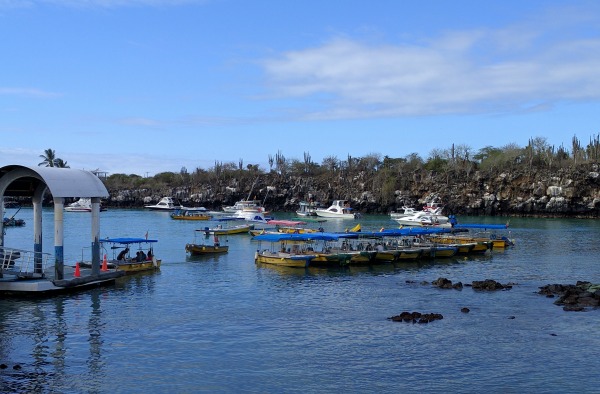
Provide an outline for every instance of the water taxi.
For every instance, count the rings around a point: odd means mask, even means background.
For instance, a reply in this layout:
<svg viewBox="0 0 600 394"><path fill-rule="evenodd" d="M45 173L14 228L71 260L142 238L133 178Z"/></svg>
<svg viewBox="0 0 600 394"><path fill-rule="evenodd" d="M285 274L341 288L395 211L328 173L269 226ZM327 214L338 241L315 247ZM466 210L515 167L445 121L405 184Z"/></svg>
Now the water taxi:
<svg viewBox="0 0 600 394"><path fill-rule="evenodd" d="M186 220L191 221L206 220L210 220L213 218L210 214L200 211L179 210L170 214L170 217L175 220Z"/></svg>
<svg viewBox="0 0 600 394"><path fill-rule="evenodd" d="M106 238L99 241L106 251L107 247L112 252L112 256L109 260L107 257L108 252L104 254L104 259L102 263L103 269L114 269L118 271L124 271L128 274L137 272L158 270L161 264L161 260L155 257L152 245L159 241L145 238ZM133 252L132 247L135 251L135 256L132 256Z"/></svg>

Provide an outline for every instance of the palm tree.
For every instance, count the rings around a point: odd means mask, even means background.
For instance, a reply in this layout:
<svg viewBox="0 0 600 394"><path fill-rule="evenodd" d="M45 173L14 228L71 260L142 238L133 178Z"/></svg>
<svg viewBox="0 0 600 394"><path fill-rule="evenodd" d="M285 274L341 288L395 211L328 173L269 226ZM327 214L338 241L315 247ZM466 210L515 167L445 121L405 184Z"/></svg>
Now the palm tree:
<svg viewBox="0 0 600 394"><path fill-rule="evenodd" d="M56 159L55 160L55 165L53 166L60 168L70 168L67 163L68 162L61 160L63 159L58 158Z"/></svg>
<svg viewBox="0 0 600 394"><path fill-rule="evenodd" d="M44 160L37 165L40 166L45 165L46 167L69 168L67 162L61 159L56 157L55 151L51 149L45 149L44 154L39 156Z"/></svg>
<svg viewBox="0 0 600 394"><path fill-rule="evenodd" d="M55 151L51 149L46 149L43 155L39 155L43 160L42 162L37 165L40 166L44 165L47 167L53 167L55 166L56 158Z"/></svg>

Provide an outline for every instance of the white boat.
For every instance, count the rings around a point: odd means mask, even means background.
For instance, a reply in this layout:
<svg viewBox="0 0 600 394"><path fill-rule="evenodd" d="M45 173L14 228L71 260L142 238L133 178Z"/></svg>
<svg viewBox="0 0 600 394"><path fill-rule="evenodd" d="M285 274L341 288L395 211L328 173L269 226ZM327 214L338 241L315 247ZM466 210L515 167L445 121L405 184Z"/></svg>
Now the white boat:
<svg viewBox="0 0 600 394"><path fill-rule="evenodd" d="M230 218L238 219L242 219L248 221L258 222L262 222L266 223L267 221L272 219L272 217L266 217L264 213L259 211L251 210L239 210L232 214Z"/></svg>
<svg viewBox="0 0 600 394"><path fill-rule="evenodd" d="M354 219L359 217L361 215L359 213L355 213L353 209L351 208L348 200L334 200L332 204L329 208L325 209L316 209L315 212L317 216L331 218Z"/></svg>
<svg viewBox="0 0 600 394"><path fill-rule="evenodd" d="M402 207L400 211L392 212L390 214L391 219L397 219L409 216L411 216L417 213L418 211L417 212L414 208L408 207Z"/></svg>
<svg viewBox="0 0 600 394"><path fill-rule="evenodd" d="M237 202L232 206L223 206L223 211L227 213L236 213L243 210L247 211L260 212L266 212L260 201L256 200L241 200Z"/></svg>
<svg viewBox="0 0 600 394"><path fill-rule="evenodd" d="M320 208L320 203L301 201L299 204L299 209L295 212L299 216L317 216L316 211L316 209Z"/></svg>
<svg viewBox="0 0 600 394"><path fill-rule="evenodd" d="M187 210L176 198L168 197L163 197L157 204L151 205L145 205L144 207L148 209L155 210Z"/></svg>
<svg viewBox="0 0 600 394"><path fill-rule="evenodd" d="M92 207L91 198L80 198L80 199L64 207L64 210L68 212L90 212L92 211ZM106 208L101 205L100 207L100 211L106 211Z"/></svg>
<svg viewBox="0 0 600 394"><path fill-rule="evenodd" d="M452 227L448 217L440 214L434 214L424 211L419 211L411 215L397 218L393 219L402 226L429 226L448 227Z"/></svg>

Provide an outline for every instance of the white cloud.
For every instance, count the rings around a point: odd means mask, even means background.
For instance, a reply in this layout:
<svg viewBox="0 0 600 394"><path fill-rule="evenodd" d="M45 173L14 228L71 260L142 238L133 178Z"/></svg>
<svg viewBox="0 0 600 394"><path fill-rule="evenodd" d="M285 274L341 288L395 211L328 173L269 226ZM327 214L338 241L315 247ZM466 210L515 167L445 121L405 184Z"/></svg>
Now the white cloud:
<svg viewBox="0 0 600 394"><path fill-rule="evenodd" d="M543 108L563 101L600 100L600 39L597 34L578 35L580 26L570 25L564 22L555 30L541 22L540 28L517 26L495 31L487 30L449 32L422 45L409 44L373 45L350 39L334 39L320 46L284 53L263 63L272 90L277 96L305 99L317 98L326 105L319 111L310 113L307 118L331 118L430 115L456 113L504 112L529 110L534 102L537 108ZM591 23L582 29L598 30Z"/></svg>
<svg viewBox="0 0 600 394"><path fill-rule="evenodd" d="M20 88L0 87L0 95L7 95L23 97L34 98L50 98L62 96L59 93L49 92L34 88Z"/></svg>
<svg viewBox="0 0 600 394"><path fill-rule="evenodd" d="M163 7L168 6L175 6L189 4L202 4L207 2L209 0L28 0L28 4L53 4L58 6L78 8L94 7L109 8L144 6L159 6ZM9 6L12 3L11 0L3 0L8 2ZM0 0L0 7L2 4L1 0Z"/></svg>

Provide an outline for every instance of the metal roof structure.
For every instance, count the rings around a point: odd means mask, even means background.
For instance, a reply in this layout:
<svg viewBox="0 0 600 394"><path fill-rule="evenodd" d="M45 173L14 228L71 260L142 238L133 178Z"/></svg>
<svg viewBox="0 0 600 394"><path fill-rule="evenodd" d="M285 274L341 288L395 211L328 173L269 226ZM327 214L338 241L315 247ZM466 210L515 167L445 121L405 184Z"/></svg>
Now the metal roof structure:
<svg viewBox="0 0 600 394"><path fill-rule="evenodd" d="M33 196L37 188L42 184L46 185L53 197L95 197L104 198L109 197L109 193L100 179L91 172L82 170L68 168L46 167L33 167L18 165L9 165L0 168L0 198L5 196L24 197Z"/></svg>

